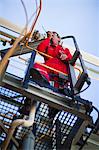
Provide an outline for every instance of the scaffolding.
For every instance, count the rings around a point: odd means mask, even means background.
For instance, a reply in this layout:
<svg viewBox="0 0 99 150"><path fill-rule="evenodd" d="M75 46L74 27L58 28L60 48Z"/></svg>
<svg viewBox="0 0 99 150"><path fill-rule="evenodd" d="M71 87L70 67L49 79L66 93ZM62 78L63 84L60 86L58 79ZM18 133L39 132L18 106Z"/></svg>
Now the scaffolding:
<svg viewBox="0 0 99 150"><path fill-rule="evenodd" d="M76 41L75 36L66 36L61 39L72 39L75 46L75 51L72 59L69 63L69 69L70 75L68 76L70 84L69 88L64 90L64 94L58 91L58 89L46 83L39 81L34 80L36 79L31 78L30 71L34 63L37 52L36 47L42 40L30 42L26 45L19 43L16 51L10 59L8 63L8 67L10 66L10 62L14 57L18 57L24 54L30 53L30 57L28 61L23 61L28 64L25 69L21 68L17 68L17 75L10 72L6 70L3 72L3 76L0 82L0 141L0 145L2 150L11 149L11 150L15 149L46 150L71 150L73 146L77 146L77 149L81 150L84 146L92 133L96 133L98 131L99 121L99 113L97 109L93 105L91 101L81 98L80 93L87 89L90 86L91 82L89 77ZM80 64L82 71L78 77L76 77L74 69L74 63L79 59ZM2 60L9 50L9 49L1 50L0 52ZM18 72L23 71L23 69L25 73L22 77L18 76ZM94 110L97 116L94 122L92 114ZM88 85L86 89L82 90L85 83ZM31 116L31 106L33 106L33 113ZM63 82L62 74L60 78ZM26 121L29 125L24 125ZM15 66L12 65L13 71ZM22 56L20 60L24 60ZM18 120L18 124L13 124L17 122ZM13 39L12 35L10 38ZM10 132L13 130L13 133Z"/></svg>

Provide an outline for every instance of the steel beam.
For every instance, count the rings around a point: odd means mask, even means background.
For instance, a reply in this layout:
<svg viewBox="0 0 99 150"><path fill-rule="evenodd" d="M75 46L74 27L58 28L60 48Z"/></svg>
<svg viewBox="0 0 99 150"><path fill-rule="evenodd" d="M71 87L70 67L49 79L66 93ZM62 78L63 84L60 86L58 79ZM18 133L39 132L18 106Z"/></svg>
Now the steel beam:
<svg viewBox="0 0 99 150"><path fill-rule="evenodd" d="M17 25L5 19L0 17L0 25L1 27L5 27L5 28L14 32L16 32L21 33L24 27L20 27Z"/></svg>

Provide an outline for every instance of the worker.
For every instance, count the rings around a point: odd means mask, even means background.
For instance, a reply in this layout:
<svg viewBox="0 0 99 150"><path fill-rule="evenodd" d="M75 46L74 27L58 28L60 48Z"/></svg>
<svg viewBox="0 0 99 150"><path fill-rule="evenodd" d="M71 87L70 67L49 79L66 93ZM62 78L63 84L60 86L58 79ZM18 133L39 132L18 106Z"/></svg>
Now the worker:
<svg viewBox="0 0 99 150"><path fill-rule="evenodd" d="M59 35L57 34L59 33L48 31L47 34L47 38L45 39L38 45L37 50L41 52L45 53L51 57L45 56L44 55L44 60L45 60L44 64L51 68L52 68L52 70L43 66L37 63L34 64L34 68L36 68L49 82L51 79L50 74L52 74L52 73L57 75L59 74L56 70L57 70L66 74L70 73L69 72L68 63L68 61L72 59L72 56L68 48L63 48L61 44L60 46L60 40L61 40ZM54 77L54 82L55 80L54 87L59 87L59 85L57 77ZM54 72L53 69L55 69Z"/></svg>

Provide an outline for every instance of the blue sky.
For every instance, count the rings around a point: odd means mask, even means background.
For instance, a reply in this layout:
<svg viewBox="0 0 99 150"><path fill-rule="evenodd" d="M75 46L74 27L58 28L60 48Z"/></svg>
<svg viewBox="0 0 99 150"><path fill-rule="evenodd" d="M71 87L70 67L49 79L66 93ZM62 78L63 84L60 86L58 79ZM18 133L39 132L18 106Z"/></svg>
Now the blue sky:
<svg viewBox="0 0 99 150"><path fill-rule="evenodd" d="M78 43L80 49L97 56L99 57L99 40L98 42L99 36L99 0L42 0L42 10L40 16L36 25L36 29L38 29L41 33L45 33L44 32L43 26L46 30L52 30L57 31L60 35L61 36L71 35L75 36ZM2 17L11 21L11 22L16 24L22 27L23 26L25 25L25 17L23 8L21 3L20 0L1 0L0 3L0 17ZM91 101L99 108L99 104L98 99L99 97L97 93L98 93L99 85L99 81L93 80L90 88L85 92L84 96L85 98L90 100ZM29 19L33 11L35 11L34 4L35 4L35 0L22 0L25 2L28 13Z"/></svg>
<svg viewBox="0 0 99 150"><path fill-rule="evenodd" d="M36 27L38 29L42 32L44 32L44 31L42 27L43 25L46 30L54 30L58 32L61 36L70 35L74 35L76 38L78 42L80 49L84 50L95 55L98 55L99 57L99 41L98 43L99 35L99 0L42 0L42 11L41 13L38 21ZM0 16L1 16L12 21L12 22L21 26L23 26L25 23L25 17L23 8L21 3L20 0L14 0L16 1L10 0L2 0L0 6ZM28 13L29 19L33 11L35 11L34 5L35 0L22 0L25 2Z"/></svg>

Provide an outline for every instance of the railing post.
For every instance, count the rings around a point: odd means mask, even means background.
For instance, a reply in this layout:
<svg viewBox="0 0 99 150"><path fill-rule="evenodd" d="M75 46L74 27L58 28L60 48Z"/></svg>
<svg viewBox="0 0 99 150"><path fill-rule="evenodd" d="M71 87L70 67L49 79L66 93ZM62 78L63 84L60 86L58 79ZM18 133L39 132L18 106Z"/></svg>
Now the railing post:
<svg viewBox="0 0 99 150"><path fill-rule="evenodd" d="M23 87L26 88L28 87L28 83L30 78L30 70L33 66L36 54L36 51L34 49L31 55L31 56L28 67L26 72L25 77L23 81Z"/></svg>

